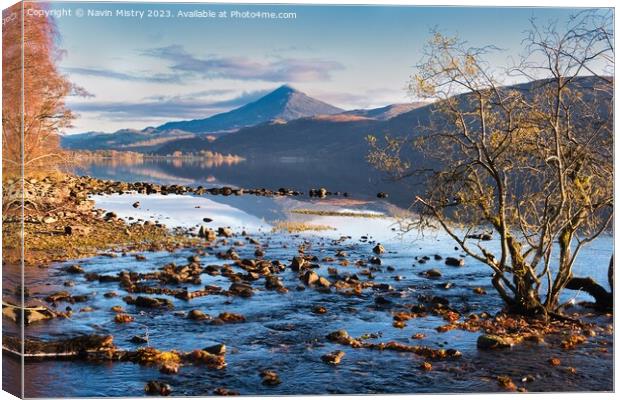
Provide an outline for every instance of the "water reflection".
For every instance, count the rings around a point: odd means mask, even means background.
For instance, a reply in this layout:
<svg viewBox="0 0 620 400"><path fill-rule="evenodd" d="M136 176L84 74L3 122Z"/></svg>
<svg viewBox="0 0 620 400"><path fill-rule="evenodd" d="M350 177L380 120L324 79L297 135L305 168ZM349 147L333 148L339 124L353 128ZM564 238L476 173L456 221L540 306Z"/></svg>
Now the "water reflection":
<svg viewBox="0 0 620 400"><path fill-rule="evenodd" d="M406 182L395 183L386 180L384 176L367 165L339 160L329 160L293 158L266 159L250 159L237 163L223 163L185 159L144 159L139 162L119 163L109 163L104 160L91 162L76 168L76 173L104 179L131 181L151 181L164 184L207 185L226 184L249 188L263 187L271 189L286 187L307 192L311 188L325 187L333 191L347 192L351 197L358 199L375 199L378 192L389 192L388 201L401 207L406 207L411 203L415 187Z"/></svg>

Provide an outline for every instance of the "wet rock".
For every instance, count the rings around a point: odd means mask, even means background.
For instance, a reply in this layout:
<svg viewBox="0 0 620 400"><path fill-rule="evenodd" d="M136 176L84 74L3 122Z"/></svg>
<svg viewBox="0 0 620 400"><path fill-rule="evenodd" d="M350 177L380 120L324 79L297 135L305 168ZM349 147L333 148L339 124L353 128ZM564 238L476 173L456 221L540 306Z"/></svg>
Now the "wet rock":
<svg viewBox="0 0 620 400"><path fill-rule="evenodd" d="M245 316L239 314L227 312L224 312L219 314L218 319L219 320L225 323L238 323L245 322L246 320Z"/></svg>
<svg viewBox="0 0 620 400"><path fill-rule="evenodd" d="M322 306L314 306L312 310L313 313L318 314L323 314L327 313L327 308L326 308Z"/></svg>
<svg viewBox="0 0 620 400"><path fill-rule="evenodd" d="M247 284L241 283L233 283L229 288L229 292L230 292L235 295L242 297L246 297L247 298L252 296L253 294L253 290L251 286Z"/></svg>
<svg viewBox="0 0 620 400"><path fill-rule="evenodd" d="M377 198L381 198L381 199L389 197L388 196L388 194L384 192L380 192L378 193L377 194Z"/></svg>
<svg viewBox="0 0 620 400"><path fill-rule="evenodd" d="M213 392L214 395L223 396L236 396L240 395L240 393L236 391L227 389L228 388L218 387L220 388L216 388Z"/></svg>
<svg viewBox="0 0 620 400"><path fill-rule="evenodd" d="M316 282L318 286L325 288L329 288L331 286L331 282L327 279L319 276L318 281Z"/></svg>
<svg viewBox="0 0 620 400"><path fill-rule="evenodd" d="M135 344L141 344L148 343L148 339L146 337L135 335L129 341Z"/></svg>
<svg viewBox="0 0 620 400"><path fill-rule="evenodd" d="M481 287L477 287L473 289L473 291L474 293L480 295L485 295L487 293L485 289Z"/></svg>
<svg viewBox="0 0 620 400"><path fill-rule="evenodd" d="M424 371L431 371L432 369L432 364L429 362L424 362L420 365L420 369Z"/></svg>
<svg viewBox="0 0 620 400"><path fill-rule="evenodd" d="M461 258L447 257L445 260L445 264L449 266L460 267L464 266L465 264L465 260Z"/></svg>
<svg viewBox="0 0 620 400"><path fill-rule="evenodd" d="M115 315L114 322L119 323L126 323L133 322L134 320L134 318L130 315L122 313L119 313Z"/></svg>
<svg viewBox="0 0 620 400"><path fill-rule="evenodd" d="M475 234L467 235L466 238L471 239L475 239L483 241L488 241L492 240L492 234L490 233L477 233Z"/></svg>
<svg viewBox="0 0 620 400"><path fill-rule="evenodd" d="M69 266L64 270L68 273L75 274L79 274L84 273L84 269L78 264L74 264L74 265Z"/></svg>
<svg viewBox="0 0 620 400"><path fill-rule="evenodd" d="M45 298L46 301L52 303L56 303L60 301L69 301L69 303L71 299L71 295L69 292L65 291L58 291L60 292L56 292L49 295Z"/></svg>
<svg viewBox="0 0 620 400"><path fill-rule="evenodd" d="M73 287L75 286L75 282L71 280L67 280L69 281L66 281L62 284L66 287Z"/></svg>
<svg viewBox="0 0 620 400"><path fill-rule="evenodd" d="M437 269L432 269L425 271L421 274L429 278L438 278L442 276L442 272Z"/></svg>
<svg viewBox="0 0 620 400"><path fill-rule="evenodd" d="M106 298L112 298L118 296L118 294L116 292L112 291L111 292L107 292L102 295Z"/></svg>
<svg viewBox="0 0 620 400"><path fill-rule="evenodd" d="M497 379L499 386L507 390L512 391L516 391L517 389L516 385L515 384L509 376L501 375L502 376L497 376Z"/></svg>
<svg viewBox="0 0 620 400"><path fill-rule="evenodd" d="M319 277L317 273L313 271L305 271L307 272L303 275L302 280L306 285L311 285L316 283L319 281Z"/></svg>
<svg viewBox="0 0 620 400"><path fill-rule="evenodd" d="M282 382L281 381L278 375L275 371L271 370L265 370L260 373L260 377L262 378L262 384L265 385L270 386L274 386L278 385Z"/></svg>
<svg viewBox="0 0 620 400"><path fill-rule="evenodd" d="M346 352L342 351L335 351L321 356L321 360L324 362L329 364L336 365L340 363Z"/></svg>
<svg viewBox="0 0 620 400"><path fill-rule="evenodd" d="M149 308L172 308L173 306L172 302L168 299L164 298L154 298L143 296L138 296L138 297L127 302L130 304L132 304L138 307Z"/></svg>
<svg viewBox="0 0 620 400"><path fill-rule="evenodd" d="M375 304L382 306L392 305L393 303L392 301L382 296L376 296L374 300Z"/></svg>
<svg viewBox="0 0 620 400"><path fill-rule="evenodd" d="M271 290L276 290L283 289L285 288L280 278L274 275L270 276L266 276L265 279L265 285L266 289Z"/></svg>
<svg viewBox="0 0 620 400"><path fill-rule="evenodd" d="M304 268L305 268L307 264L306 260L303 257L297 256L293 258L290 266L293 271L299 271Z"/></svg>
<svg viewBox="0 0 620 400"><path fill-rule="evenodd" d="M511 341L500 336L488 334L485 334L478 337L477 342L477 348L486 350L488 349L503 348L508 348L512 346L512 342Z"/></svg>
<svg viewBox="0 0 620 400"><path fill-rule="evenodd" d="M204 219L203 217L203 222L208 223L213 222L213 219L206 217Z"/></svg>
<svg viewBox="0 0 620 400"><path fill-rule="evenodd" d="M140 207L140 203L141 202L137 201L131 205L133 206L131 207L135 208L139 208Z"/></svg>
<svg viewBox="0 0 620 400"><path fill-rule="evenodd" d="M551 358L548 361L551 366L557 367L561 365L561 360L559 358L555 357Z"/></svg>
<svg viewBox="0 0 620 400"><path fill-rule="evenodd" d="M205 320L210 319L209 315L200 310L194 309L189 312L188 317L189 319L194 320Z"/></svg>
<svg viewBox="0 0 620 400"><path fill-rule="evenodd" d="M150 381L145 385L144 390L146 393L151 395L166 396L171 395L172 389L170 385L164 382L158 381L152 380L154 381Z"/></svg>
<svg viewBox="0 0 620 400"><path fill-rule="evenodd" d="M198 236L205 239L207 241L211 242L216 240L217 236L216 232L211 229L207 228L208 227L201 226L198 232Z"/></svg>
<svg viewBox="0 0 620 400"><path fill-rule="evenodd" d="M381 259L380 258L376 256L372 256L369 260L370 264L377 265L381 265L382 263Z"/></svg>
<svg viewBox="0 0 620 400"><path fill-rule="evenodd" d="M385 253L385 249L384 246L379 243L371 250L376 254L381 254Z"/></svg>
<svg viewBox="0 0 620 400"><path fill-rule="evenodd" d="M348 257L348 254L343 250L338 250L335 255L335 256L340 258L344 258Z"/></svg>
<svg viewBox="0 0 620 400"><path fill-rule="evenodd" d="M224 227L219 227L218 230L218 236L229 238L233 236L234 233L233 233L232 229Z"/></svg>
<svg viewBox="0 0 620 400"><path fill-rule="evenodd" d="M166 374L177 374L179 370L179 364L177 363L171 362L167 362L162 364L160 368L160 372Z"/></svg>
<svg viewBox="0 0 620 400"><path fill-rule="evenodd" d="M217 345L208 346L202 349L205 351L211 354L216 355L223 355L225 354L227 349L226 348L225 344L215 344Z"/></svg>
<svg viewBox="0 0 620 400"><path fill-rule="evenodd" d="M111 307L111 311L118 313L123 313L124 311L123 307L119 305L116 305Z"/></svg>
<svg viewBox="0 0 620 400"><path fill-rule="evenodd" d="M255 250L254 255L257 257L263 257L265 254L263 250L259 248Z"/></svg>
<svg viewBox="0 0 620 400"><path fill-rule="evenodd" d="M444 258L440 255L436 254L434 256L434 260L438 261L443 259Z"/></svg>

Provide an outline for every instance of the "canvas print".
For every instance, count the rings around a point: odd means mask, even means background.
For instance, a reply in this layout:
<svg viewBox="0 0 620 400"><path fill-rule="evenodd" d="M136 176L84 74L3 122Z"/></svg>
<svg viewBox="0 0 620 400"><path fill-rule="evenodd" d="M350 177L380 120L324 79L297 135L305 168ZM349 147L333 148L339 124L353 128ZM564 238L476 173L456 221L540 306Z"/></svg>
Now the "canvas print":
<svg viewBox="0 0 620 400"><path fill-rule="evenodd" d="M8 7L2 13L2 256L2 390L27 398L161 396L393 394L515 392L612 392L614 343L613 147L614 47L613 8L503 7L123 2L23 2Z"/></svg>

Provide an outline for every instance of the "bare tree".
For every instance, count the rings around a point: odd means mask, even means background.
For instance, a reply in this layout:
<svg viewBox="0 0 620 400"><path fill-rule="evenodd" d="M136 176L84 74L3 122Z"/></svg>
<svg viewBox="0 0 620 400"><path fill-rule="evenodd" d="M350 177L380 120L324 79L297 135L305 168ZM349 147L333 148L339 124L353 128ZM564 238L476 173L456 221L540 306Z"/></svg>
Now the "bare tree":
<svg viewBox="0 0 620 400"><path fill-rule="evenodd" d="M493 272L492 283L510 311L528 315L556 313L560 307L559 295L567 285L578 284L573 277L573 265L582 248L602 234L609 227L613 214L613 126L612 109L613 77L606 75L613 58L613 37L609 25L611 20L595 11L575 16L564 29L553 23L541 29L532 20L532 29L523 43L527 54L512 71L526 83L503 87L494 70L483 60L495 47L472 48L457 39L435 32L425 49L424 57L412 79L410 90L420 98L436 100L431 124L419 128L413 139L369 137L369 161L378 168L391 173L399 179L416 176L425 178L424 192L416 195L414 206L419 217L408 229L438 224L468 255L489 266ZM472 234L482 229L490 229L500 237L498 249L487 245ZM409 144L415 151L406 153Z"/></svg>

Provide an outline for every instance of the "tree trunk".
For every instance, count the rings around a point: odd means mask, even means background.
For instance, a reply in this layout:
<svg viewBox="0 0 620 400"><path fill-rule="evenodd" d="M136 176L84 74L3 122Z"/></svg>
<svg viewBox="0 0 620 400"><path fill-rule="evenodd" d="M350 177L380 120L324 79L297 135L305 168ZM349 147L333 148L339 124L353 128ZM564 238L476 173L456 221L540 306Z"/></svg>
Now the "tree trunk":
<svg viewBox="0 0 620 400"><path fill-rule="evenodd" d="M573 277L568 282L565 289L577 290L581 290L591 295L595 300L595 307L604 310L609 310L613 309L613 292L609 292L594 280L590 277L585 278Z"/></svg>

